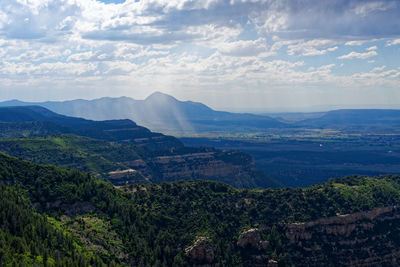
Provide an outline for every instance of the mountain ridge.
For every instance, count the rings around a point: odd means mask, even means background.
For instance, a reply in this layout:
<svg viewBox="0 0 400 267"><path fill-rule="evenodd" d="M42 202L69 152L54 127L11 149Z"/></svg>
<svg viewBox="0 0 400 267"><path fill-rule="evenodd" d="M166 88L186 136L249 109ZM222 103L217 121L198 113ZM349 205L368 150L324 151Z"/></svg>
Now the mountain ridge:
<svg viewBox="0 0 400 267"><path fill-rule="evenodd" d="M30 160L35 159L36 163L56 164L65 167L70 167L92 171L102 176L112 180L115 185L121 185L127 182L136 182L145 178L149 181L158 183L166 181L205 179L222 181L237 187L276 187L280 184L257 169L251 156L238 151L229 151L210 148L197 148L185 147L179 139L151 131L128 119L120 120L94 121L61 115L39 106L0 107L0 138L7 139L5 143L1 140L0 150L16 156ZM131 168L139 172L140 176L132 175ZM126 155L116 156L119 152L124 154L124 146ZM111 172L118 173L116 178ZM70 144L65 147L58 144ZM49 138L36 138L45 136ZM141 157L135 156L137 152ZM134 157L128 157L132 153Z"/></svg>
<svg viewBox="0 0 400 267"><path fill-rule="evenodd" d="M60 114L94 120L129 119L154 131L173 133L219 132L222 131L244 131L265 130L271 128L277 128L286 126L286 124L270 117L246 113L232 113L224 111L217 111L200 102L186 101L181 101L170 95L159 92L155 92L143 100L137 100L127 97L110 98L106 97L90 100L80 100L56 101L38 102L32 103L12 100L0 103L0 106L15 105L40 105Z"/></svg>
<svg viewBox="0 0 400 267"><path fill-rule="evenodd" d="M338 109L324 112L304 113L284 113L276 115L269 114L235 113L215 110L200 102L188 101L181 101L173 96L159 92L155 92L142 100L137 100L126 96L116 97L105 97L89 100L81 99L61 101L31 102L24 102L17 99L0 102L0 106L24 106L39 105L60 114L99 121L108 120L129 119L154 131L176 135L185 134L210 133L254 133L283 128L310 128L348 130L356 130L393 128L400 129L400 110L394 109Z"/></svg>
<svg viewBox="0 0 400 267"><path fill-rule="evenodd" d="M317 118L312 118L303 120L296 123L298 125L312 127L325 128L348 129L377 128L393 128L400 129L400 110L394 109L341 109L329 111Z"/></svg>

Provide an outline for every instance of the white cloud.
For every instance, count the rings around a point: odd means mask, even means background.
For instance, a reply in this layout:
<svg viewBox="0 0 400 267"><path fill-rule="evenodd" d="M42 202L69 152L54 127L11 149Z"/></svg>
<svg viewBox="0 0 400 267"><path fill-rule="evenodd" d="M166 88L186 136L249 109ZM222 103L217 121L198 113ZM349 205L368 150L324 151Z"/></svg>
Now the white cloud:
<svg viewBox="0 0 400 267"><path fill-rule="evenodd" d="M261 12L254 12L255 20L261 27L261 29L270 34L278 35L282 38L293 39L307 38L308 39L334 39L340 41L348 41L348 44L356 44L362 40L368 40L383 37L387 37L391 34L398 36L400 23L397 18L400 10L400 5L394 0L382 1L361 0L343 1L279 0L281 1L267 1L268 7L260 10L268 10ZM265 24L260 23L264 20Z"/></svg>
<svg viewBox="0 0 400 267"><path fill-rule="evenodd" d="M339 59L378 57L377 48L384 49L376 38L390 38L400 36L399 5L392 5L393 1L365 1L359 0L341 1L293 0L168 0L126 1L120 4L107 4L93 0L16 0L0 6L0 81L11 88L36 86L52 91L56 88L79 88L78 93L89 87L92 92L118 92L147 94L150 90L187 90L216 93L219 89L234 88L231 90L266 91L282 88L330 87L334 88L355 86L351 79L358 69L338 75L336 66L342 66L336 60L336 53L344 54ZM378 79L379 83L394 84L393 80L396 74L389 69L378 69L365 76L360 72L357 79L373 84L373 73L390 71ZM342 45L362 45L370 43L364 52L353 52L346 54L349 48ZM400 39L393 39L386 42L387 46L400 44ZM117 88L112 91L106 88Z"/></svg>
<svg viewBox="0 0 400 267"><path fill-rule="evenodd" d="M385 2L381 1L375 1L369 2L371 1L365 1L367 2L357 4L353 9L355 14L358 15L365 16L373 12L385 11L396 6L396 3L392 1Z"/></svg>
<svg viewBox="0 0 400 267"><path fill-rule="evenodd" d="M57 29L63 31L67 30L71 30L72 29L75 22L75 19L70 16L68 16L63 20L62 20L56 28Z"/></svg>
<svg viewBox="0 0 400 267"><path fill-rule="evenodd" d="M338 59L366 59L375 56L376 56L379 54L375 51L371 51L363 53L355 52L354 51L345 55L339 56Z"/></svg>
<svg viewBox="0 0 400 267"><path fill-rule="evenodd" d="M330 48L326 49L320 49L322 48L326 48L335 44L336 44L336 42L332 40L321 40L315 39L317 40L312 40L304 42L304 41L298 42L300 43L288 45L288 54L291 55L299 54L303 56L308 56L323 55L327 53L329 50L329 52L333 51L337 49L337 47Z"/></svg>
<svg viewBox="0 0 400 267"><path fill-rule="evenodd" d="M386 46L391 46L400 44L400 39L395 39L388 41L386 44Z"/></svg>
<svg viewBox="0 0 400 267"><path fill-rule="evenodd" d="M383 65L384 66L378 67L376 67L371 70L371 72L381 72L382 71L387 67Z"/></svg>
<svg viewBox="0 0 400 267"><path fill-rule="evenodd" d="M372 46L365 49L368 51L372 51L377 50L377 46Z"/></svg>
<svg viewBox="0 0 400 267"><path fill-rule="evenodd" d="M258 55L263 52L266 52L267 50L266 40L263 38L261 38L257 40L246 41L240 40L242 41L228 42L224 43L217 49L223 54L234 56L254 56Z"/></svg>
<svg viewBox="0 0 400 267"><path fill-rule="evenodd" d="M364 40L355 40L353 41L348 41L344 44L346 45L351 46L358 46L362 45L368 41Z"/></svg>
<svg viewBox="0 0 400 267"><path fill-rule="evenodd" d="M128 74L138 69L138 66L128 61L112 61L108 62L105 62L106 66L106 72L103 74L111 74L109 73L117 74L115 73L122 74Z"/></svg>
<svg viewBox="0 0 400 267"><path fill-rule="evenodd" d="M46 63L48 62L37 65L27 63L23 64L7 63L3 65L0 69L0 74L11 75L35 76L38 77L51 75L55 77L61 77L72 76L79 75L77 76L88 74L96 68L96 64L92 63L85 64L81 63L63 63L59 62L53 63Z"/></svg>
<svg viewBox="0 0 400 267"><path fill-rule="evenodd" d="M363 79L369 82L373 81L373 79L376 79L379 83L383 83L388 82L384 79L398 79L396 78L400 77L400 71L395 70L393 69L385 71L377 70L374 69L370 71L372 72L364 73L359 73L352 75L353 78L358 79Z"/></svg>
<svg viewBox="0 0 400 267"><path fill-rule="evenodd" d="M87 51L89 52L76 53L68 57L67 61L86 61L92 58L93 58L94 54L92 51Z"/></svg>

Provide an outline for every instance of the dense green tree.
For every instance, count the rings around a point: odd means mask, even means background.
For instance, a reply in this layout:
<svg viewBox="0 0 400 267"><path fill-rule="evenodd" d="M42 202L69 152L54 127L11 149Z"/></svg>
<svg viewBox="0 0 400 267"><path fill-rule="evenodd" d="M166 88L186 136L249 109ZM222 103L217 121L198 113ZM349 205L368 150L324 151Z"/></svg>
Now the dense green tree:
<svg viewBox="0 0 400 267"><path fill-rule="evenodd" d="M37 264L43 266L116 266L121 265L146 266L186 266L190 263L184 252L199 236L203 237L215 247L215 262L220 262L227 266L244 266L249 254L237 246L237 238L243 230L256 227L262 230L263 239L271 244L263 253L281 263L290 262L287 253L287 240L284 234L285 224L295 222L303 222L336 215L368 210L378 207L396 205L400 202L400 179L397 175L376 178L354 177L332 180L327 183L302 189L271 189L259 190L237 189L220 183L202 180L148 185L131 185L119 188L79 171L60 169L56 167L38 165L0 154L0 161L0 259L3 264L16 266ZM398 239L393 237L393 244Z"/></svg>

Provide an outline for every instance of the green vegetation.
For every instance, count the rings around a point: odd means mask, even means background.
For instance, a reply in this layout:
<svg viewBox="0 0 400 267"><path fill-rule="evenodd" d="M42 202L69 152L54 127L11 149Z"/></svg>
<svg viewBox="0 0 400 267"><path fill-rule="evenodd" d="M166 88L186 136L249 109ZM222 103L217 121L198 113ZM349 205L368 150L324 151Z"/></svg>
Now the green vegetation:
<svg viewBox="0 0 400 267"><path fill-rule="evenodd" d="M263 230L262 237L271 243L262 253L283 264L290 262L287 245L288 241L284 234L285 224L293 222L304 222L320 218L369 210L378 207L396 205L400 200L400 176L387 176L378 178L354 177L332 180L327 183L302 189L272 189L260 190L236 189L220 183L203 180L146 185L130 185L117 189L110 184L94 178L87 174L72 170L64 170L50 166L41 166L4 155L0 155L1 206L1 229L4 229L1 240L2 262L8 264L16 260L17 266L21 261L30 264L35 258L40 265L40 259L47 258L48 264L57 263L61 259L72 264L79 260L85 261L82 266L101 264L123 264L139 266L188 266L190 260L185 255L184 249L190 246L200 236L207 237L207 241L215 247L215 262L220 262L227 266L244 266L248 255L236 243L238 237L243 230L256 227ZM23 229L37 229L35 225L44 225L50 229L46 235L31 236L31 231ZM44 248L35 253L29 252L31 243L44 244ZM8 240L21 239L22 248L11 246ZM66 243L51 242L58 235L62 236ZM20 228L13 229L15 225Z"/></svg>
<svg viewBox="0 0 400 267"><path fill-rule="evenodd" d="M70 131L64 127L60 126L50 122L36 121L31 121L29 122L0 122L0 138L15 138L30 137L51 135L52 134L69 133Z"/></svg>
<svg viewBox="0 0 400 267"><path fill-rule="evenodd" d="M64 231L52 223L53 219L48 218L43 214L38 213L32 206L25 191L18 186L6 186L0 183L0 265L5 266L23 266L27 265L34 266L104 266L107 264L117 266L113 261L105 261L77 242L70 233Z"/></svg>
<svg viewBox="0 0 400 267"><path fill-rule="evenodd" d="M276 182L252 166L252 159L249 155L239 152L218 150L210 148L201 148L179 147L168 151L147 149L149 148L129 143L119 143L100 140L69 134L50 135L52 136L9 139L0 139L0 151L19 158L41 164L50 164L64 168L81 170L104 179L109 179L114 185L124 185L128 183L138 183L142 184L151 182L155 183L185 179L198 179L204 172L201 168L206 168L215 160L238 166L243 169L243 174L225 175L220 172L218 177L205 177L235 185L239 185L247 187L258 187L276 186ZM173 157L177 156L178 160L173 160L164 162L156 159L160 156L168 156ZM208 158L195 157L189 155L203 152L212 153ZM186 168L190 170L186 176L180 176L173 173ZM188 155L185 160L179 158ZM135 160L141 160L137 166Z"/></svg>
<svg viewBox="0 0 400 267"><path fill-rule="evenodd" d="M195 148L185 147L177 138L153 132L129 120L94 121L60 115L37 105L24 107L0 107L0 139L6 139L0 145L0 150L8 154L38 163L45 164L53 164L65 168L74 168L92 173L103 178L108 178L116 185L120 186L129 183L158 183L166 181L189 180L201 178L222 181L237 187L275 187L280 184L257 169L254 165L251 157L240 152L233 153L211 148ZM204 152L209 153L207 157L201 156Z"/></svg>
<svg viewBox="0 0 400 267"><path fill-rule="evenodd" d="M130 145L125 145L114 143L68 134L31 138L25 138L6 140L0 140L0 151L23 159L42 164L52 164L64 168L77 169L106 177L108 172L120 169L127 169L128 167L123 164L124 161L135 160L140 158L136 151L144 150Z"/></svg>

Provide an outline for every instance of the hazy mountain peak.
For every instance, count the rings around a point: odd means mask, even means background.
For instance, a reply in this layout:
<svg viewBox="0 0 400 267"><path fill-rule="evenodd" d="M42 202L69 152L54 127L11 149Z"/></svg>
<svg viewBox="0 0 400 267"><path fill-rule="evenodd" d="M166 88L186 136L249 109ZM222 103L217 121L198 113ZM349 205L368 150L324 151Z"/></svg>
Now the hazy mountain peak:
<svg viewBox="0 0 400 267"><path fill-rule="evenodd" d="M175 101L177 102L178 100L172 96L158 91L157 91L153 93L146 98L145 101Z"/></svg>
<svg viewBox="0 0 400 267"><path fill-rule="evenodd" d="M24 102L21 101L17 99L14 99L10 100L2 102L3 105L6 106L18 106L24 103Z"/></svg>

